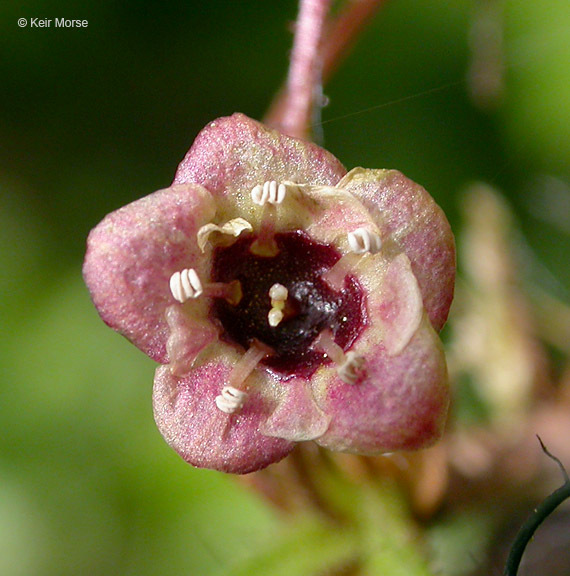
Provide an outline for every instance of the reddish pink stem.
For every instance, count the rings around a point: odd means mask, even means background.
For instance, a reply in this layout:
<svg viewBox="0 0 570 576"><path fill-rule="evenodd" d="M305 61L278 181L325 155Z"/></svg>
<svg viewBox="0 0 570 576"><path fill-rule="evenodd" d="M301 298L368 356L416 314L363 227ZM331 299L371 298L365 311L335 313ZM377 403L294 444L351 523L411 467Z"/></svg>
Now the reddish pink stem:
<svg viewBox="0 0 570 576"><path fill-rule="evenodd" d="M311 118L315 97L321 82L321 72L322 62L320 51L325 26L325 22L332 0L301 0L299 14L296 25L294 43L291 56L291 61L284 98L280 106L281 110L287 113L276 114L273 123L280 130L292 136L303 138L308 136Z"/></svg>
<svg viewBox="0 0 570 576"><path fill-rule="evenodd" d="M377 10L384 4L386 0L352 0L332 23L325 23L330 6L331 0L301 0L300 10L295 32L295 37L288 79L286 85L277 95L265 118L266 123L290 135L303 138L311 138L311 121L316 99L321 97L321 83L328 80L359 34Z"/></svg>
<svg viewBox="0 0 570 576"><path fill-rule="evenodd" d="M323 59L322 65L323 83L327 81L355 42L358 36L373 17L378 9L385 4L387 0L352 0L349 4L330 26L326 34L326 39L322 45Z"/></svg>

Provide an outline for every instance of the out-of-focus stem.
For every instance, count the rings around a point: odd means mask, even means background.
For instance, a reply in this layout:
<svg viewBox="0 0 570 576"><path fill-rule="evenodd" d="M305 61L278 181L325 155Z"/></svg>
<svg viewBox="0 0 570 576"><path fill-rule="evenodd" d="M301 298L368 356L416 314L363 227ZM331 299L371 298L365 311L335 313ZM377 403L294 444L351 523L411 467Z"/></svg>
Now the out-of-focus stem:
<svg viewBox="0 0 570 576"><path fill-rule="evenodd" d="M470 41L471 60L467 78L471 97L475 104L484 109L491 110L499 105L503 96L505 88L504 36L504 0L478 0L474 5L474 11L471 22Z"/></svg>
<svg viewBox="0 0 570 576"><path fill-rule="evenodd" d="M322 105L321 83L328 81L357 38L359 34L377 10L384 4L387 0L351 0L341 14L325 26L325 21L331 0L302 0L297 24L289 74L286 84L276 96L265 118L265 123L291 135L304 138L311 138L311 123L314 107Z"/></svg>
<svg viewBox="0 0 570 576"><path fill-rule="evenodd" d="M323 62L322 75L323 83L327 82L354 44L358 36L369 22L379 8L385 4L387 0L351 0L346 8L328 27L323 45Z"/></svg>
<svg viewBox="0 0 570 576"><path fill-rule="evenodd" d="M320 92L322 63L321 48L326 19L332 0L301 0L299 14L295 29L295 35L286 87L278 101L268 115L266 122L272 125L285 133L296 137L305 138L309 136L312 113L316 95Z"/></svg>

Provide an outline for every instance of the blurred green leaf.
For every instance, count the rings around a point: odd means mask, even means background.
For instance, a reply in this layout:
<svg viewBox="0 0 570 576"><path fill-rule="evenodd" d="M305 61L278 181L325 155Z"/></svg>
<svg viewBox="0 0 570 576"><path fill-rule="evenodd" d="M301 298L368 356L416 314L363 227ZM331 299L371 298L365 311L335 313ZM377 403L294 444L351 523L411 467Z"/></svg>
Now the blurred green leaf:
<svg viewBox="0 0 570 576"><path fill-rule="evenodd" d="M544 171L569 177L570 139L570 46L567 33L570 28L570 12L567 0L517 0L506 2L506 41L508 90L504 111L510 144L522 163L539 171Z"/></svg>
<svg viewBox="0 0 570 576"><path fill-rule="evenodd" d="M433 560L434 570L442 576L462 576L471 574L481 565L485 550L494 534L493 514L480 508L476 509L471 508L455 515L446 517L429 531L429 545Z"/></svg>
<svg viewBox="0 0 570 576"><path fill-rule="evenodd" d="M364 565L363 574L367 576L375 576L381 574L393 576L433 576L422 553L423 546L418 534L414 533L414 526L405 501L399 490L388 482L384 482L378 487L362 486L359 515L364 542L364 551L363 555Z"/></svg>
<svg viewBox="0 0 570 576"><path fill-rule="evenodd" d="M154 364L134 347L106 328L97 316L78 272L60 282L45 299L45 305L37 315L15 321L7 352L7 379L3 381L0 427L3 444L0 466L20 489L20 496L7 511L8 519L28 509L34 511L33 563L35 575L110 574L172 574L187 573L217 574L244 552L243 540L253 547L279 527L278 519L256 497L240 488L231 477L208 471L197 471L188 466L164 443L152 421L151 394ZM5 565L17 564L21 549L16 547L7 551Z"/></svg>
<svg viewBox="0 0 570 576"><path fill-rule="evenodd" d="M269 574L273 576L307 576L331 573L336 569L351 565L358 557L358 540L354 532L328 523L317 518L308 518L296 522L282 535L270 543L266 543L261 553L252 556L250 560L238 565L227 573L228 576L265 576Z"/></svg>

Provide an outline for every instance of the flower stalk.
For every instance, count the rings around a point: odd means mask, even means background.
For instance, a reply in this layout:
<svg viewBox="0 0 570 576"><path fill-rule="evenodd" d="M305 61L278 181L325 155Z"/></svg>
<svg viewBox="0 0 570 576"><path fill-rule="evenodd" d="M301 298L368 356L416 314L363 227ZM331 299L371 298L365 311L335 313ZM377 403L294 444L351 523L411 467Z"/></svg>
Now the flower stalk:
<svg viewBox="0 0 570 576"><path fill-rule="evenodd" d="M289 72L285 86L277 94L265 118L266 124L293 136L310 139L317 113L326 101L323 91L323 86L334 73L355 42L357 37L371 20L377 10L385 4L387 0L351 0L335 19L326 19L331 4L329 0L302 0L296 28Z"/></svg>
<svg viewBox="0 0 570 576"><path fill-rule="evenodd" d="M321 48L327 15L330 8L331 0L301 0L299 14L295 28L295 34L288 77L282 107L282 113L269 123L288 135L300 138L308 138L310 134L310 127L314 105L320 93L322 69L322 57Z"/></svg>

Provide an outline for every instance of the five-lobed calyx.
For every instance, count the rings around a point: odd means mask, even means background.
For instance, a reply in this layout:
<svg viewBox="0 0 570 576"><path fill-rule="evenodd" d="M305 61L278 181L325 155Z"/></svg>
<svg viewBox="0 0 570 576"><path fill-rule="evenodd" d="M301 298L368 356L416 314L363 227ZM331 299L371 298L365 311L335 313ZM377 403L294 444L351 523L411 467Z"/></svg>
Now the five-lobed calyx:
<svg viewBox="0 0 570 576"><path fill-rule="evenodd" d="M173 186L132 204L107 217L91 234L84 272L95 303L104 320L164 365L157 370L154 395L155 419L166 440L191 464L242 473L258 469L284 457L297 441L313 440L332 449L369 453L418 448L432 443L441 433L448 402L445 360L436 332L444 323L453 291L454 265L453 237L443 213L424 190L397 172L357 169L348 173L332 155L315 145L279 134L239 114L213 122L204 129L180 166Z"/></svg>

